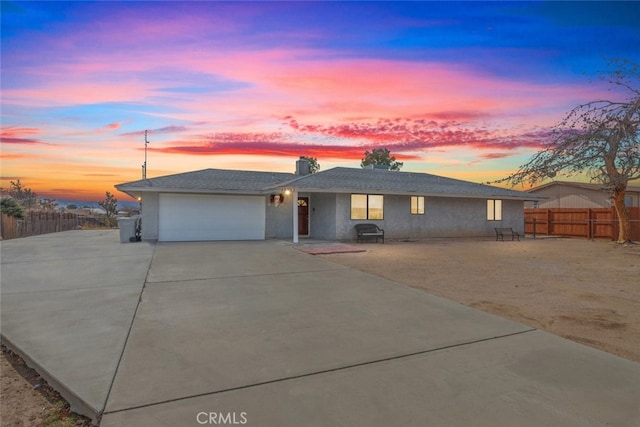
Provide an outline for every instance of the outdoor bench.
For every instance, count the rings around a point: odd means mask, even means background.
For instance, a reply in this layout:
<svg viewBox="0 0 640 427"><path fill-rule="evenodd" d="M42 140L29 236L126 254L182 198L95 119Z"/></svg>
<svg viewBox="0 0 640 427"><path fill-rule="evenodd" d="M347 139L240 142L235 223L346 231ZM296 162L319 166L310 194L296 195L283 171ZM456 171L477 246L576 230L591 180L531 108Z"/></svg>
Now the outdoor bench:
<svg viewBox="0 0 640 427"><path fill-rule="evenodd" d="M496 236L496 241L500 240L504 242L504 236L506 235L510 235L512 241L516 239L519 241L519 233L515 231L511 228L495 228Z"/></svg>
<svg viewBox="0 0 640 427"><path fill-rule="evenodd" d="M361 243L365 237L376 237L376 243L378 242L378 238L382 238L382 242L384 245L384 230L380 228L375 224L369 223L365 223L361 224L356 224L355 226L357 234L357 242Z"/></svg>

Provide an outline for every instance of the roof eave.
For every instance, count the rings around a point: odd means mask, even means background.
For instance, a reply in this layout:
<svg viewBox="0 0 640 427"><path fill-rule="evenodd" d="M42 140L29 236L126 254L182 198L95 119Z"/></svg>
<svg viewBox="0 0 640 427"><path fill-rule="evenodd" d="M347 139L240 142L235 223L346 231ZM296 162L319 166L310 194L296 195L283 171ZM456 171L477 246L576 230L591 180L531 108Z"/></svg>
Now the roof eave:
<svg viewBox="0 0 640 427"><path fill-rule="evenodd" d="M133 193L171 193L194 194L231 194L254 195L263 195L268 194L263 190L249 190L227 189L210 189L188 188L153 187L142 186L140 187L130 187L117 185L115 188L130 195Z"/></svg>
<svg viewBox="0 0 640 427"><path fill-rule="evenodd" d="M387 190L365 189L326 188L297 188L293 186L298 192L319 193L359 194L364 193L371 194L394 195L416 196L454 198L492 199L493 198L507 200L533 201L546 199L549 197L538 196L531 194L521 196L512 196L497 194L485 194L481 195L469 194L440 193L417 191L399 191Z"/></svg>

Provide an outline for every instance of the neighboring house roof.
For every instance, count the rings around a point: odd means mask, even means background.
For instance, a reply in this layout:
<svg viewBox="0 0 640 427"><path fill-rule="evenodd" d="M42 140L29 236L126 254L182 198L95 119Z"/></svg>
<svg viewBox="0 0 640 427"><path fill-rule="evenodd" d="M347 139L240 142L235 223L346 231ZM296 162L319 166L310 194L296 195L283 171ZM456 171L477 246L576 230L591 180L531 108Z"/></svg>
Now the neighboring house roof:
<svg viewBox="0 0 640 427"><path fill-rule="evenodd" d="M480 184L424 173L403 172L371 169L361 169L337 167L328 170L298 178L289 184L301 191L317 192L322 191L344 193L357 191L361 192L387 194L403 194L407 195L416 194L429 196L450 197L508 198L513 199L531 200L540 198L529 193Z"/></svg>
<svg viewBox="0 0 640 427"><path fill-rule="evenodd" d="M423 173L404 172L370 169L362 169L338 167L309 175L301 176L289 173L262 172L210 169L165 176L130 182L116 185L116 189L132 194L146 192L224 193L243 194L264 194L290 187L300 191L346 193L359 192L387 194L421 195L447 197L492 198L527 200L537 200L541 197L527 193Z"/></svg>
<svg viewBox="0 0 640 427"><path fill-rule="evenodd" d="M604 184L596 183L572 182L570 181L553 181L530 189L529 192L535 193L536 192L552 186L564 186L577 188L590 190L595 191L609 191ZM640 192L640 187L634 186L628 186L626 190L628 192Z"/></svg>
<svg viewBox="0 0 640 427"><path fill-rule="evenodd" d="M186 192L209 193L228 193L261 194L265 188L276 186L282 182L289 181L298 176L291 173L263 172L215 169L206 169L197 171L176 174L135 181L116 185L117 189L128 193L135 192Z"/></svg>

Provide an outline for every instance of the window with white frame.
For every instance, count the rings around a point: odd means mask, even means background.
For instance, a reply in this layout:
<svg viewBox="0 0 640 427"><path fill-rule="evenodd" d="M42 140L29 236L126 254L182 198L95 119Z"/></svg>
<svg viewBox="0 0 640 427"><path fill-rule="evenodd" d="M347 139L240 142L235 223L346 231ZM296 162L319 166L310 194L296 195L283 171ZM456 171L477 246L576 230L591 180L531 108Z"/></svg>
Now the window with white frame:
<svg viewBox="0 0 640 427"><path fill-rule="evenodd" d="M360 219L381 220L384 218L383 210L384 206L384 197L381 195L357 194L351 194L351 219L362 220Z"/></svg>
<svg viewBox="0 0 640 427"><path fill-rule="evenodd" d="M502 200L496 199L487 199L487 220L492 221L502 221Z"/></svg>
<svg viewBox="0 0 640 427"><path fill-rule="evenodd" d="M411 196L411 202L410 213L413 215L423 215L424 213L424 196Z"/></svg>

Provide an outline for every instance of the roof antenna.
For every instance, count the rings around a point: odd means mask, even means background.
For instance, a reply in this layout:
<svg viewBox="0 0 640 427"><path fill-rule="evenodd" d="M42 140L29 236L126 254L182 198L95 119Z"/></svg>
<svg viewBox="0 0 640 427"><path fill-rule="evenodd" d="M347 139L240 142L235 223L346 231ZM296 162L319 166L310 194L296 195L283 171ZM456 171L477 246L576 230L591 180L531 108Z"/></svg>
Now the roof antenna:
<svg viewBox="0 0 640 427"><path fill-rule="evenodd" d="M144 163L142 166L142 179L146 179L147 165L147 146L149 143L149 141L147 139L147 130L145 130L145 158Z"/></svg>

